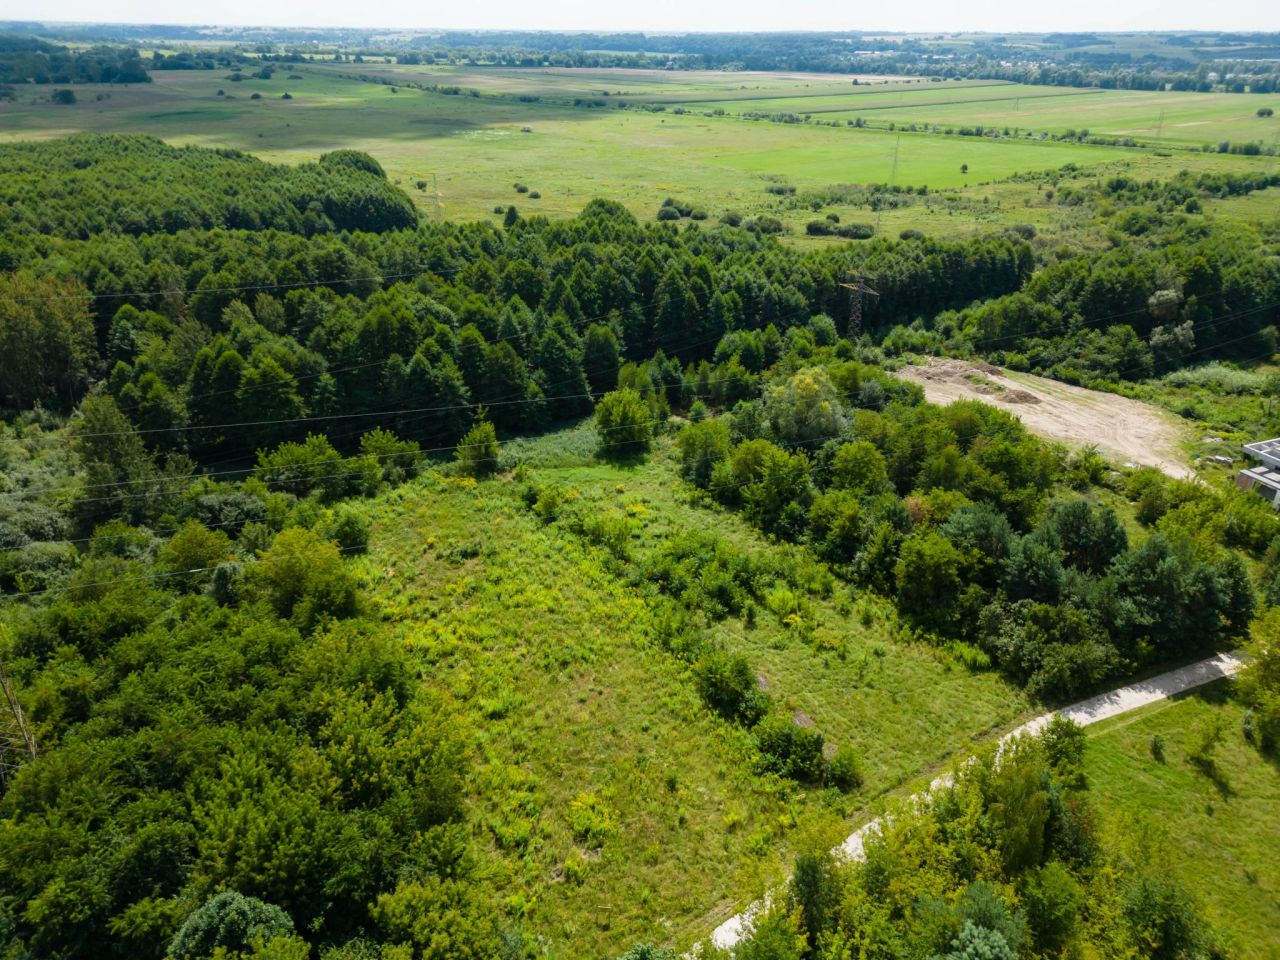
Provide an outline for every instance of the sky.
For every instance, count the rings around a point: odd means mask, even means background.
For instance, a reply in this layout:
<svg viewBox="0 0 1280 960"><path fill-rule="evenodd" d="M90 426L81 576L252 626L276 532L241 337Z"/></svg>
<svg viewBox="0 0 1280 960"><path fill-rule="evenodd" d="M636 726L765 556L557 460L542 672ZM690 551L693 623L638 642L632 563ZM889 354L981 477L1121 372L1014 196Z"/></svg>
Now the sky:
<svg viewBox="0 0 1280 960"><path fill-rule="evenodd" d="M147 23L489 29L697 31L849 30L934 31L1055 31L1195 29L1218 30L1280 30L1280 0L1094 0L1055 3L1042 0L921 0L897 3L850 3L837 0L803 0L799 3L755 0L644 0L640 3L599 0L475 0L462 3L423 3L419 0L378 0L372 3L352 3L348 0L221 0L213 4L183 0L45 0L33 6L29 0L0 0L0 19Z"/></svg>

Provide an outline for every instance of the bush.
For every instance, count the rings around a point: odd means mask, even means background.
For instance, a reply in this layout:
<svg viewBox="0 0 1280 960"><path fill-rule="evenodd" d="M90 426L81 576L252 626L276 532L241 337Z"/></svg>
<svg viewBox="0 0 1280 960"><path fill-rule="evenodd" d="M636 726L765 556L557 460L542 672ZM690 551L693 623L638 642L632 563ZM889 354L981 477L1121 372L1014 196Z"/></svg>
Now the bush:
<svg viewBox="0 0 1280 960"><path fill-rule="evenodd" d="M714 651L703 656L694 667L694 676L699 692L707 704L724 718L753 726L768 712L770 705L768 695L761 690L748 661L742 655L731 655L721 651Z"/></svg>
<svg viewBox="0 0 1280 960"><path fill-rule="evenodd" d="M1176 883L1164 875L1142 874L1130 881L1124 893L1123 911L1134 942L1143 946L1145 955L1156 960L1173 960L1177 958L1198 956L1206 941L1204 926L1192 900Z"/></svg>
<svg viewBox="0 0 1280 960"><path fill-rule="evenodd" d="M676 436L677 450L680 458L682 475L688 480L703 488L707 487L716 464L728 458L730 447L730 432L727 424L720 420L707 419L687 426Z"/></svg>
<svg viewBox="0 0 1280 960"><path fill-rule="evenodd" d="M567 817L571 829L576 839L589 847L596 848L601 846L616 833L617 829L614 813L598 795L591 793L580 793L570 802Z"/></svg>
<svg viewBox="0 0 1280 960"><path fill-rule="evenodd" d="M416 879L400 881L393 892L380 895L370 909L370 914L385 943L390 944L381 955L387 957L413 957L425 960L487 960L504 955L495 922L477 884L465 879L447 878L429 874Z"/></svg>
<svg viewBox="0 0 1280 960"><path fill-rule="evenodd" d="M951 943L949 952L940 956L936 960L1017 960L1015 952L999 932L975 924L966 919L959 934Z"/></svg>
<svg viewBox="0 0 1280 960"><path fill-rule="evenodd" d="M1271 753L1280 749L1280 609L1270 608L1251 625L1251 641L1248 647L1251 659L1239 676L1238 683L1241 700L1250 707L1254 742L1263 752Z"/></svg>
<svg viewBox="0 0 1280 960"><path fill-rule="evenodd" d="M344 460L325 436L311 434L302 443L284 442L271 451L259 451L255 475L273 489L301 496L317 493L322 500L330 502L360 492L372 493L381 481L381 467L368 456Z"/></svg>
<svg viewBox="0 0 1280 960"><path fill-rule="evenodd" d="M637 522L631 518L616 512L597 512L584 517L580 520L579 531L583 537L592 543L603 547L619 559L626 559L630 551L630 541L637 528Z"/></svg>
<svg viewBox="0 0 1280 960"><path fill-rule="evenodd" d="M320 537L312 531L300 528L290 528L279 533L257 564L252 567L253 579L262 589L279 616L292 619L307 630L323 615L346 616L353 612L356 604L356 584L344 564L337 545Z"/></svg>
<svg viewBox="0 0 1280 960"><path fill-rule="evenodd" d="M841 225L836 221L825 219L811 221L806 224L806 232L812 236L836 236L849 239L870 239L874 234L874 227L868 224L856 223Z"/></svg>
<svg viewBox="0 0 1280 960"><path fill-rule="evenodd" d="M1083 763L1086 744L1086 737L1081 726L1067 717L1055 714L1041 736L1050 765L1058 774L1080 770Z"/></svg>
<svg viewBox="0 0 1280 960"><path fill-rule="evenodd" d="M532 511L541 519L547 523L557 519L565 505L571 498L570 490L559 484L550 484L545 486L534 489L534 498L531 504Z"/></svg>
<svg viewBox="0 0 1280 960"><path fill-rule="evenodd" d="M1031 878L1024 889L1023 898L1028 920L1037 948L1047 953L1058 954L1074 933L1084 898L1079 884L1065 867L1054 861L1039 869Z"/></svg>
<svg viewBox="0 0 1280 960"><path fill-rule="evenodd" d="M169 945L168 955L175 960L195 960L209 956L219 948L232 952L249 950L255 939L267 940L274 937L291 935L294 930L294 923L287 913L278 907L233 891L224 891L211 898L189 915Z"/></svg>
<svg viewBox="0 0 1280 960"><path fill-rule="evenodd" d="M814 729L799 726L789 717L779 714L772 714L761 721L755 728L756 742L760 757L761 767L765 770L794 780L811 782L820 780L824 771L823 749L824 741L822 735Z"/></svg>
<svg viewBox="0 0 1280 960"><path fill-rule="evenodd" d="M336 542L343 553L363 553L367 549L371 526L370 521L362 514L356 510L348 507L343 507L336 511L324 528L324 535L329 539Z"/></svg>
<svg viewBox="0 0 1280 960"><path fill-rule="evenodd" d="M658 947L650 943L641 943L635 945L617 958L617 960L678 960L676 953L668 949Z"/></svg>
<svg viewBox="0 0 1280 960"><path fill-rule="evenodd" d="M402 441L391 431L381 428L376 428L362 435L360 442L361 454L374 460L380 465L383 479L391 484L399 483L417 474L420 454L419 444L415 441Z"/></svg>
<svg viewBox="0 0 1280 960"><path fill-rule="evenodd" d="M846 743L839 746L827 765L826 774L827 782L845 792L857 789L864 784L864 776L861 760L852 745Z"/></svg>
<svg viewBox="0 0 1280 960"><path fill-rule="evenodd" d="M455 458L466 475L479 478L491 475L497 470L499 459L499 445L493 424L484 419L479 419L460 441L455 451Z"/></svg>
<svg viewBox="0 0 1280 960"><path fill-rule="evenodd" d="M624 388L606 394L602 397L595 410L595 420L599 441L599 450L602 455L624 457L647 452L653 433L652 417L649 406L635 390Z"/></svg>
<svg viewBox="0 0 1280 960"><path fill-rule="evenodd" d="M197 521L188 519L160 549L157 556L161 564L171 572L184 574L179 580L189 583L208 578L199 575L233 556L234 551L230 538L221 530L211 531Z"/></svg>

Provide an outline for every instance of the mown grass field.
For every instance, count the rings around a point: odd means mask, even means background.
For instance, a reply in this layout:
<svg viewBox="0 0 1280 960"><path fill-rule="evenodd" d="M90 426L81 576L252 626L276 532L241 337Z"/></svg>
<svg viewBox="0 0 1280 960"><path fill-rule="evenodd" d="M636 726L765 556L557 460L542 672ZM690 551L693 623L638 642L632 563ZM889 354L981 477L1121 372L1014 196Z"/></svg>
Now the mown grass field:
<svg viewBox="0 0 1280 960"><path fill-rule="evenodd" d="M1029 222L1044 230L1070 229L1073 212L1047 204L1024 184L1007 182L1013 174L1053 169L1069 163L1103 174L1118 169L1157 176L1183 168L1250 169L1271 159L1183 153L1159 158L1150 151L1067 143L967 138L815 125L744 121L736 116L574 107L571 100L612 88L647 100L810 93L796 102L825 102L836 80L818 75L698 73L651 71L452 70L379 64L344 64L280 69L271 80L227 81L223 72L159 71L153 84L128 87L77 86L78 104L57 107L39 89L24 90L16 103L0 103L0 139L60 136L77 131L148 133L173 142L238 148L272 160L299 162L342 146L372 153L429 214L455 219L496 218L495 208L514 203L525 213L571 216L595 195L618 199L643 218L651 218L667 195L701 206L713 222L730 209L747 216L776 215L799 237L814 211L765 191L781 181L803 193L836 184L889 182L930 187L931 200L879 214L881 230L894 234L908 227L951 235L1008 223ZM905 98L999 98L1021 88L1006 84L853 84L841 77L846 96L866 103ZM356 71L485 90L484 96L450 95L351 79ZM867 221L869 210L831 208L844 219ZM1000 99L948 107L968 111L1000 105ZM540 193L537 200L512 189L517 181ZM1253 104L1253 97L1227 96L1231 105ZM726 99L731 114L743 103ZM522 103L524 94L544 99Z"/></svg>
<svg viewBox="0 0 1280 960"><path fill-rule="evenodd" d="M360 562L385 624L417 652L426 681L445 690L474 730L473 824L507 911L559 957L615 955L638 939L658 939L685 948L781 878L801 837L834 845L847 831L848 818L876 809L877 799L943 764L976 738L1013 724L1031 709L1021 694L992 674L971 674L936 651L902 640L887 609L850 598L838 585L830 598L813 597L812 633L802 637L763 609L753 627L732 617L714 626L726 647L746 654L780 707L823 731L832 744L853 743L865 759L866 786L849 796L797 786L757 772L749 733L713 716L697 696L688 667L654 642L649 604L600 549L586 544L561 523L544 524L515 495L516 483L501 478L479 483L426 477L370 506L374 527L370 553ZM679 530L712 530L746 552L775 550L735 515L691 504L664 453L641 467L605 465L592 460L593 431L582 426L532 441L518 450L539 483L564 483L589 510L622 511L638 522L631 553L638 561ZM575 834L571 820L575 802L599 802L609 823L599 847Z"/></svg>
<svg viewBox="0 0 1280 960"><path fill-rule="evenodd" d="M1242 734L1243 707L1230 697L1230 682L1220 682L1195 692L1090 729L1086 767L1093 799L1115 830L1134 836L1145 834L1153 838L1151 850L1195 895L1216 927L1230 937L1234 956L1250 960L1274 957L1280 938L1280 808L1280 766L1245 741ZM1224 735L1211 773L1191 762L1187 745L1188 734L1200 723L1221 722ZM1164 762L1152 756L1152 738L1158 736L1164 740Z"/></svg>

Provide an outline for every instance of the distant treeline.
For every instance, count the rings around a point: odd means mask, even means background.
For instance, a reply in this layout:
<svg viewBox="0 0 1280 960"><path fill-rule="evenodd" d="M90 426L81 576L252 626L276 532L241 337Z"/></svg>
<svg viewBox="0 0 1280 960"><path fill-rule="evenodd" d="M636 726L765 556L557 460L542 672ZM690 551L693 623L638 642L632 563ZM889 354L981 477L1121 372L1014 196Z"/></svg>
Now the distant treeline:
<svg viewBox="0 0 1280 960"><path fill-rule="evenodd" d="M323 155L318 163L293 166L273 165L236 151L172 147L150 137L80 135L47 143L16 143L0 146L0 233L79 238L168 233L190 228L253 230L269 226L277 230L307 235L336 230L380 231L414 226L417 214L407 195L387 182L380 165L365 155L342 150Z"/></svg>
<svg viewBox="0 0 1280 960"><path fill-rule="evenodd" d="M904 75L944 79L997 79L1027 84L1118 89L1275 93L1280 87L1280 39L1270 33L1223 36L1231 56L1212 55L1225 47L1200 42L1204 37L1153 35L1164 44L1137 55L1107 37L1093 34L1029 36L1023 40L992 36L963 41L906 36L817 33L695 34L492 32L453 31L394 39L369 31L298 31L259 29L206 34L185 27L52 27L40 24L9 24L11 28L78 42L132 43L141 38L177 43L215 39L262 57L292 59L336 59L393 58L402 63L489 64L530 67L635 67L683 70L773 70ZM143 63L132 48L102 47L73 52L26 33L3 34L22 56L13 76L51 76L46 82L131 82L112 78L145 75ZM208 67L215 55L204 49L155 59L154 65L168 69ZM84 66L67 68L83 59Z"/></svg>
<svg viewBox="0 0 1280 960"><path fill-rule="evenodd" d="M70 49L27 36L0 32L0 84L143 83L151 81L136 49L106 46L95 46L88 49Z"/></svg>
<svg viewBox="0 0 1280 960"><path fill-rule="evenodd" d="M658 67L681 70L711 69L770 70L914 75L950 79L997 79L1028 84L1151 90L1159 89L1268 93L1280 90L1280 44L1275 35L1252 35L1253 47L1242 49L1237 57L1210 61L1197 58L1189 46L1170 43L1170 50L1138 57L1122 51L1077 48L1086 43L1107 46L1093 34L1033 48L1007 44L1007 38L984 38L973 44L949 46L901 36L862 37L856 34L797 33L648 35L640 33L604 34L557 34L514 32L448 32L409 41L412 46L431 51L431 58L456 61L460 58L515 66Z"/></svg>

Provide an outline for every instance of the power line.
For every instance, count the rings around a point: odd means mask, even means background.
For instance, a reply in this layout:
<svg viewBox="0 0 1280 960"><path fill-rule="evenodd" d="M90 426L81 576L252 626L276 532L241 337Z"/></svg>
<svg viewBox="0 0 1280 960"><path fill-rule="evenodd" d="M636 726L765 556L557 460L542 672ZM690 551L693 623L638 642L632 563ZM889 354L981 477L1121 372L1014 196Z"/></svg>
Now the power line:
<svg viewBox="0 0 1280 960"><path fill-rule="evenodd" d="M273 476L258 466L220 472L195 474L170 477L155 477L101 484L98 488L116 488L127 486L174 483L191 480L212 479L216 476L227 476L260 472L261 478L268 483L289 482L293 477L288 473L280 473ZM380 462L385 459L462 450L490 445L486 443L452 444L446 446L378 455L355 455L347 457L327 458L288 465L287 470L310 466L348 463L371 459ZM115 496L77 498L77 503L87 503L133 499L150 499L164 495L164 491L154 494L145 492L125 493ZM318 480L343 478L363 475L364 470L351 470L337 473L300 477L298 482L312 484ZM504 441L495 441L500 449L531 438L526 436L510 438ZM638 425L652 426L668 422L669 417L640 421ZM59 491L43 491L46 495L59 492L75 492L70 487Z"/></svg>
<svg viewBox="0 0 1280 960"><path fill-rule="evenodd" d="M205 429L228 429L252 426L274 425L435 413L492 406L509 406L578 398L578 393L560 396L413 408L403 408L352 414L340 414L317 417L279 419L208 425ZM42 491L46 495L69 493L92 489L113 489L146 485L163 484L248 475L260 470L257 466L216 471L206 471L183 475L150 477ZM355 455L341 458L326 458L289 465L294 468L333 463L344 463L366 459L370 455ZM1221 316L1205 323L1199 329L1266 309L1274 304L1262 306ZM131 433L171 432L193 428L158 428L140 431L121 431L98 434L83 434L84 438L124 435ZM1254 332L1224 342L1206 346L1189 352L1183 356L1199 353L1252 337ZM445 452L462 448L456 444L417 451L421 454ZM78 498L80 502L88 503L122 499L120 496ZM735 377L721 377L708 380L708 384L728 382ZM1116 372L1118 376L1143 370L1140 366ZM385 454L374 457L379 460L406 454ZM360 470L343 474L336 474L331 477L358 475ZM125 493L124 497L131 498L148 495Z"/></svg>
<svg viewBox="0 0 1280 960"><path fill-rule="evenodd" d="M144 291L127 291L112 293L56 294L16 297L5 296L0 299L13 303L58 300L87 300L136 298L179 294L224 293L303 288L313 286L328 286L409 278L422 275L429 272L437 276L447 276L460 272L461 268L439 271L426 264L419 264L413 271L391 274L383 273L359 277L346 277L330 279L279 282L275 283L188 289L180 286Z"/></svg>
<svg viewBox="0 0 1280 960"><path fill-rule="evenodd" d="M151 581L211 571L217 567L207 566L146 576L125 578L86 584L65 584L33 591L18 592L0 595L0 599L21 598L41 595L55 591L69 589L73 586L77 589L111 585L127 582ZM835 440L846 439L850 436L846 430L838 433L809 438L790 445L791 450ZM747 486L761 482L760 478L753 477L742 481L705 487L694 487L708 493ZM973 440L983 435L981 429L966 433L953 433L956 444ZM670 417L641 421L647 425L669 423ZM616 447L634 443L649 443L648 438L631 441L621 441L612 445ZM314 480L355 475L347 472L307 479ZM1022 431L1030 433L1015 415L1000 411L1017 423ZM529 438L513 438L499 444L500 448ZM733 458L731 453L714 459L713 463L723 463ZM209 525L208 528L231 525L242 521L231 521L224 524ZM365 549L363 547L339 548L340 552ZM925 440L921 437L915 441L915 446L923 447ZM481 462L498 462L498 458L482 458ZM465 446L487 446L486 443ZM59 541L64 542L84 542L80 541Z"/></svg>
<svg viewBox="0 0 1280 960"><path fill-rule="evenodd" d="M179 427L137 428L76 435L82 439L94 439L117 436L170 433L306 422L387 416L412 413L433 413L496 406L506 406L576 398L577 394L529 398L501 398L432 407L395 409L381 411L348 413L215 424L191 424ZM725 334L715 334L710 336L680 342L672 347L676 351L720 341ZM381 366L390 363L393 358L332 370L309 376L321 376L328 372L339 372L366 367ZM43 442L64 442L64 437L50 434L28 439ZM236 391L232 390L216 391L185 398L187 402ZM513 334L507 337L485 342L490 345L517 339L522 334ZM594 374L608 372L609 367L582 371L585 378L589 378ZM590 323L609 318L613 311L603 316L584 318L581 323ZM571 382L572 378L559 381L552 381L546 386L557 386ZM258 385L262 387L288 382L280 379Z"/></svg>
<svg viewBox="0 0 1280 960"><path fill-rule="evenodd" d="M80 590L136 582L154 581L213 571L217 569L217 565L199 567L142 576L116 578L108 580L86 583L67 583L31 591L18 592L0 595L0 599L16 599L43 595L53 592L60 592L72 589ZM334 545L339 553L357 552L367 548L363 546L345 547ZM249 560L244 565L256 565L261 560Z"/></svg>

